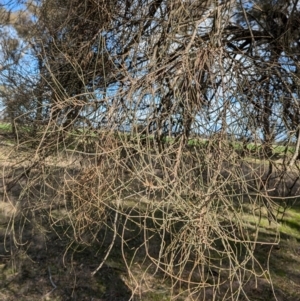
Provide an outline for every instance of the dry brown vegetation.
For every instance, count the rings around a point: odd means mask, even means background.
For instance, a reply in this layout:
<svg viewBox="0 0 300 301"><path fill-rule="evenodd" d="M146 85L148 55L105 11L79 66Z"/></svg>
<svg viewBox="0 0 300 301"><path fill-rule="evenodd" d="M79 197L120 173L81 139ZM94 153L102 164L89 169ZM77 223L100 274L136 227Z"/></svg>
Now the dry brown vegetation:
<svg viewBox="0 0 300 301"><path fill-rule="evenodd" d="M239 300L299 300L299 242L299 160L300 156L299 63L300 14L298 0L254 0L250 1L214 0L84 0L42 0L38 1L5 1L0 11L0 99L4 110L1 116L9 126L1 129L1 250L1 299L6 300Z"/></svg>
<svg viewBox="0 0 300 301"><path fill-rule="evenodd" d="M240 158L231 147L224 144L186 147L181 140L167 144L163 153L136 142L125 142L115 134L106 132L94 143L95 151L90 155L74 150L62 150L44 159L34 157L36 149L18 150L11 146L2 147L3 186L2 193L4 198L2 219L7 216L2 232L6 254L3 260L3 275L7 288L2 291L7 301L21 297L25 300L76 300L98 300L155 300L172 299L185 300L224 300L230 298L240 300L272 296L275 292L280 300L297 300L297 271L285 272L294 284L279 283L283 278L275 272L286 249L296 255L300 248L297 242L299 232L284 237L284 241L292 240L295 244L291 249L288 244L279 244L280 232L277 221L283 220L284 196L294 196L294 202L298 193L297 172L290 169L283 178L282 164L274 164L275 171L269 176L267 164L260 159ZM270 177L269 186L262 194L261 185L266 176ZM38 287L31 287L38 281ZM271 283L274 277L276 285ZM286 264L290 259L284 258ZM271 224L263 224L269 220Z"/></svg>

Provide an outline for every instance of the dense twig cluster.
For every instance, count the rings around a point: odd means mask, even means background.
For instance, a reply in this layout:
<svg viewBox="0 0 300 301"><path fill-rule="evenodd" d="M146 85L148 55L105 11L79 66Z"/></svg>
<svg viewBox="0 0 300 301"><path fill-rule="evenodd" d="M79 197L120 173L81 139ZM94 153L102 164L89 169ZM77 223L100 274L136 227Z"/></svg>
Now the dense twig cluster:
<svg viewBox="0 0 300 301"><path fill-rule="evenodd" d="M270 223L276 222L277 196L283 199L297 194L299 146L298 60L299 16L297 1L280 1L271 7L270 1L261 1L260 5L248 6L239 1L139 1L63 1L46 0L27 4L28 23L24 22L25 12L12 21L21 39L30 46L38 75L26 92L16 89L13 103L7 96L7 89L0 90L12 123L18 152L23 145L30 156L9 169L4 180L4 190L7 197L15 185L22 185L19 200L25 223L29 213L44 212L53 230L63 226L63 234L74 242L88 246L99 245L102 231L111 233L106 254L94 274L101 268L115 244L120 245L134 295L149 273L169 278L172 298L189 295L197 301L212 298L240 300L241 295L247 294L243 288L252 277L270 277L255 256L255 248L258 243L259 221L265 214ZM12 74L7 80L10 91L15 78ZM135 263L140 264L144 276L135 271ZM16 86L27 82L25 77L17 80ZM20 32L21 20L29 30ZM285 142L277 153L275 144L279 142ZM270 244L278 243L276 237ZM295 140L297 147L292 149Z"/></svg>

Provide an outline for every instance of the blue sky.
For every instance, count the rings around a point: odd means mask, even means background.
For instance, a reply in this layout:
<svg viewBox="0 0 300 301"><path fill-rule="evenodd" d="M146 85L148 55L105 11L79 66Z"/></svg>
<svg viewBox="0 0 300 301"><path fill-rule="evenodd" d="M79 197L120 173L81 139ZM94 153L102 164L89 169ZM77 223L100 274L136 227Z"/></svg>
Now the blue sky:
<svg viewBox="0 0 300 301"><path fill-rule="evenodd" d="M13 11L11 12L17 11L21 9L24 9L25 7L23 3L25 3L25 1L8 0L0 0L0 6L4 7L8 10Z"/></svg>

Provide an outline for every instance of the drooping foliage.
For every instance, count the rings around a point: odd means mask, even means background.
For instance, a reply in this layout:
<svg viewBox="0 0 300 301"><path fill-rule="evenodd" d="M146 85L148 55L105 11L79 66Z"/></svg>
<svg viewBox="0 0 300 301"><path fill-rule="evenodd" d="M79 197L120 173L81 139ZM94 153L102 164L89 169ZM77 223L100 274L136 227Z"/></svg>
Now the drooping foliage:
<svg viewBox="0 0 300 301"><path fill-rule="evenodd" d="M174 299L181 294L204 301L205 294L238 300L243 295L247 299L247 292L243 290L248 280L266 274L256 257L255 249L259 240L260 222L264 214L270 224L276 221L281 208L275 201L281 198L287 207L299 190L298 166L300 141L299 72L300 5L298 0L254 0L250 1L236 0L41 0L18 3L9 14L7 5L0 15L4 15L0 30L7 30L7 37L1 37L0 96L12 126L17 150L21 144L28 148L27 161L23 159L4 180L7 192L24 179L21 195L24 224L37 212L48 212L50 232L60 225L70 245L99 246L103 230L111 240L105 249L101 264L91 274L96 274L107 259L115 243L121 245L122 255L135 292L141 281L134 273L134 263L144 264L145 275L161 273L170 280ZM250 214L255 222L247 224L244 219ZM279 143L283 144L280 153L275 149ZM24 172L19 171L20 163L25 168ZM278 243L275 236L270 245Z"/></svg>

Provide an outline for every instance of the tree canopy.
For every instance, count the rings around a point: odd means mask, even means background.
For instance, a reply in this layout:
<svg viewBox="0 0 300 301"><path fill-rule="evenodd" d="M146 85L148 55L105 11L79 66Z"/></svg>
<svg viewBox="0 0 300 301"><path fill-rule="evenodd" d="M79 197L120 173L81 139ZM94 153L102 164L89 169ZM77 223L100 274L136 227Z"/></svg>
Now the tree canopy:
<svg viewBox="0 0 300 301"><path fill-rule="evenodd" d="M192 133L207 135L219 131L229 132L241 138L249 136L267 143L287 139L290 133L298 130L298 84L299 6L297 1L162 1L61 1L47 0L34 2L28 1L22 12L14 12L10 22L17 32L19 38L10 37L2 48L7 60L13 58L18 43L28 43L34 57L28 68L35 68L39 78L39 90L30 101L37 102L40 109L34 116L40 120L43 109L55 111L52 118L67 125L75 121L95 127L109 123L112 127L140 122L157 136L176 134L188 136Z"/></svg>

